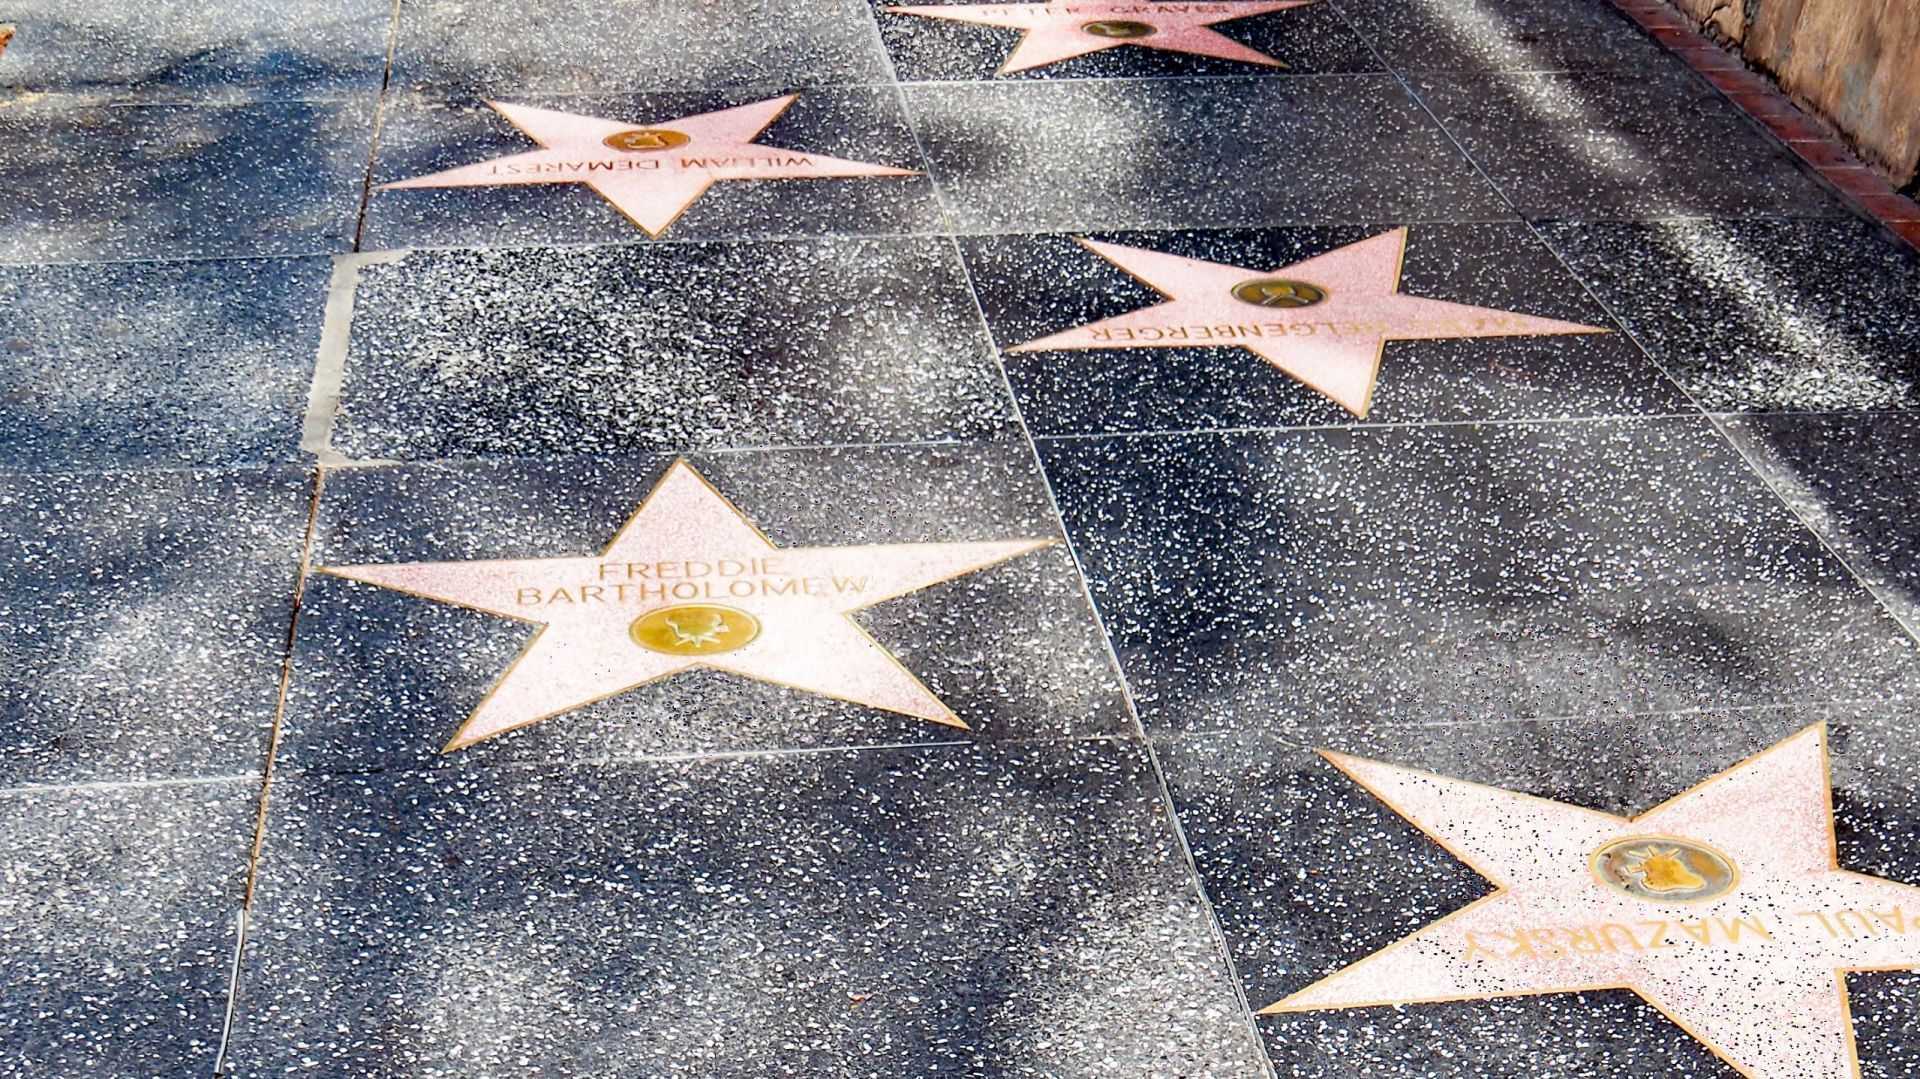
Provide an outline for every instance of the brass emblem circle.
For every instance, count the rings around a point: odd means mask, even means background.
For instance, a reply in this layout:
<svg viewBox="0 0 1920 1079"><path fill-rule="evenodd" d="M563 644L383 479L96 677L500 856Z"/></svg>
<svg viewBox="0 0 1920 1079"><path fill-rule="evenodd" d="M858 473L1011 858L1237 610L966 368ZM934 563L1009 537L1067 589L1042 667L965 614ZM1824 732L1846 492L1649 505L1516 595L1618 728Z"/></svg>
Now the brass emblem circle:
<svg viewBox="0 0 1920 1079"><path fill-rule="evenodd" d="M1602 846L1592 857L1592 872L1601 883L1622 894L1655 903L1688 903L1714 899L1731 891L1739 879L1735 864L1721 852L1697 842L1666 836L1643 836L1615 840Z"/></svg>
<svg viewBox="0 0 1920 1079"><path fill-rule="evenodd" d="M618 132L605 138L602 143L610 148L626 152L656 152L687 145L691 140L687 134L668 129L634 129Z"/></svg>
<svg viewBox="0 0 1920 1079"><path fill-rule="evenodd" d="M635 643L651 651L680 656L699 656L729 652L747 646L760 635L762 623L752 614L735 608L708 604L688 604L658 609L649 612L631 623L629 633Z"/></svg>
<svg viewBox="0 0 1920 1079"><path fill-rule="evenodd" d="M1130 39L1152 36L1157 32L1154 26L1144 22L1129 20L1112 19L1092 21L1082 25L1081 30L1088 35L1107 38Z"/></svg>
<svg viewBox="0 0 1920 1079"><path fill-rule="evenodd" d="M1240 283L1232 289L1232 295L1242 302L1269 308L1297 308L1315 305L1327 299L1327 291L1308 282L1280 279L1258 279Z"/></svg>

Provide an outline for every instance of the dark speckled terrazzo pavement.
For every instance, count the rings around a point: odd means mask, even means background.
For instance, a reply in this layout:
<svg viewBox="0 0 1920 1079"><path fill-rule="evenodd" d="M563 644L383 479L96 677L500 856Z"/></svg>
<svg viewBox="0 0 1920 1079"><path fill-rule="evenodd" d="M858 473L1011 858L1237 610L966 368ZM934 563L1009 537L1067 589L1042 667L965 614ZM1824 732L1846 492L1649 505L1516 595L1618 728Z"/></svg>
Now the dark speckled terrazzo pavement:
<svg viewBox="0 0 1920 1079"><path fill-rule="evenodd" d="M1768 877L1773 856L1920 887L1920 258L1851 214L1767 134L1603 0L1336 0L1252 13L1210 25L1275 65L1140 45L1171 42L1150 20L1214 4L1078 1L1054 6L1081 55L1001 74L1022 32L893 10L885 0L24 0L0 9L0 1079L1920 1079L1920 890L1841 922L1850 948L1812 995L1784 1002L1805 943L1630 954L1629 968L1561 993L1570 978L1541 965L1517 991L1469 948L1470 987L1446 994L1396 967L1384 1000L1259 1014L1476 902L1571 879L1638 916L1682 917L1542 833L1489 872L1476 840L1514 834L1490 791L1550 800L1621 818L1704 791L1816 731L1831 794L1818 783L1800 801L1812 824L1725 808L1683 841L1741 868L1733 896L1804 886ZM1806 1067L1753 1064L1816 1042L1803 1021L1844 982L1852 1050ZM764 128L690 164L713 129L685 118L797 94ZM1366 760L1480 785L1446 803L1359 779ZM456 732L509 695L538 717L468 744ZM1667 960L1707 988L1658 1006L1639 991ZM567 115L542 149L493 102ZM1342 395L1315 364L1378 369L1365 392ZM818 176L823 156L907 175ZM635 207L681 212L656 237Z"/></svg>

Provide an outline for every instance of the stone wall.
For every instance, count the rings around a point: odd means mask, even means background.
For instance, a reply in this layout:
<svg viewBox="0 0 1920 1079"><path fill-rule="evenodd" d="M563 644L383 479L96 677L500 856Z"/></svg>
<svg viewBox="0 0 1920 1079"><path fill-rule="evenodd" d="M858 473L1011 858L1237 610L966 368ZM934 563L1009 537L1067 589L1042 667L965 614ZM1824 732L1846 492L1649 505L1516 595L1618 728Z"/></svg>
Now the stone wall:
<svg viewBox="0 0 1920 1079"><path fill-rule="evenodd" d="M1894 184L1914 194L1920 163L1920 0L1672 0L1708 33L1742 54L1749 64L1773 75L1795 102L1841 131L1864 160L1885 171Z"/></svg>

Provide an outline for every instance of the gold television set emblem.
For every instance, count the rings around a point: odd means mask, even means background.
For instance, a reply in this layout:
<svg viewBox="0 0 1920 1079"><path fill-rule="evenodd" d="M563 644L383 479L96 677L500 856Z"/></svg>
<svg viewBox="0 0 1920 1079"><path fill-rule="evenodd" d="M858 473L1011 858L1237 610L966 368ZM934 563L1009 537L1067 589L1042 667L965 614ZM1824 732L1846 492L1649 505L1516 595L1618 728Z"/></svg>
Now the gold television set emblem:
<svg viewBox="0 0 1920 1079"><path fill-rule="evenodd" d="M648 650L676 656L699 656L730 652L746 646L759 636L762 626L755 616L737 608L706 604L690 604L658 609L641 616L630 625L629 634L635 643Z"/></svg>
<svg viewBox="0 0 1920 1079"><path fill-rule="evenodd" d="M1591 858L1595 878L1616 892L1651 902L1666 903L1699 902L1717 898L1731 891L1739 879L1737 869L1729 858L1705 844L1674 837L1652 836L1617 839L1602 846Z"/></svg>
<svg viewBox="0 0 1920 1079"><path fill-rule="evenodd" d="M1081 27L1083 32L1092 36L1108 38L1129 39L1148 37L1156 33L1156 28L1148 23L1132 20L1110 19L1088 22Z"/></svg>
<svg viewBox="0 0 1920 1079"><path fill-rule="evenodd" d="M1307 282L1281 279L1257 279L1240 283L1232 289L1232 295L1242 302L1269 308L1297 308L1315 305L1327 298L1327 290Z"/></svg>
<svg viewBox="0 0 1920 1079"><path fill-rule="evenodd" d="M613 149L625 152L657 152L687 145L691 140L689 135L669 129L633 129L614 133L603 140L603 144Z"/></svg>

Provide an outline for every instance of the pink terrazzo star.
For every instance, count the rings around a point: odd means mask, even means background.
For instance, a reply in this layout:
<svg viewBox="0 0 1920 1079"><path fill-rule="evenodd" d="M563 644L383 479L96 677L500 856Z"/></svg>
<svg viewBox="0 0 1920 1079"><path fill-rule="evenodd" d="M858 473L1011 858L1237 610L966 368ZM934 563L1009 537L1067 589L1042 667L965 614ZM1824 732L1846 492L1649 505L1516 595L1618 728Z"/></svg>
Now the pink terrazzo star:
<svg viewBox="0 0 1920 1079"><path fill-rule="evenodd" d="M381 190L394 189L568 183L585 183L653 237L659 235L717 181L917 175L911 170L759 145L755 139L798 98L795 94L746 105L645 125L506 103L488 103L543 148L380 186Z"/></svg>
<svg viewBox="0 0 1920 1079"><path fill-rule="evenodd" d="M1012 352L1130 348L1245 347L1362 419L1368 413L1386 341L1503 336L1602 333L1602 328L1399 294L1398 289L1407 231L1404 227L1268 272L1113 244L1081 240L1081 244L1169 298L1167 302L1013 346Z"/></svg>
<svg viewBox="0 0 1920 1079"><path fill-rule="evenodd" d="M891 12L1023 30L1025 35L1000 70L1002 74L1018 72L1125 45L1227 59L1274 67L1287 67L1284 63L1209 28L1213 24L1307 5L1315 0L1232 0L1197 3L1146 3L1134 2L1073 2L1009 4L968 4L888 7Z"/></svg>
<svg viewBox="0 0 1920 1079"><path fill-rule="evenodd" d="M707 667L964 729L966 724L848 616L853 612L1048 545L1052 540L777 548L685 461L675 463L601 555L584 557L328 567L325 573L532 623L542 627L445 748L451 751L688 669Z"/></svg>
<svg viewBox="0 0 1920 1079"><path fill-rule="evenodd" d="M1813 727L1632 820L1392 765L1326 753L1328 760L1498 887L1494 893L1271 1006L1268 1013L1619 989L1635 992L1752 1079L1850 1079L1860 1074L1842 974L1849 970L1920 970L1920 888L1839 869L1832 825L1824 727Z"/></svg>

